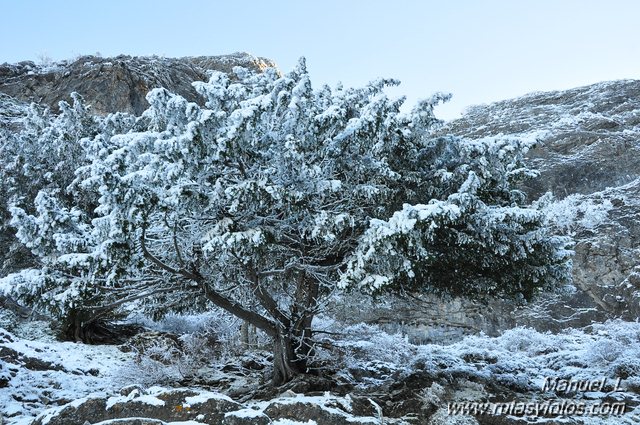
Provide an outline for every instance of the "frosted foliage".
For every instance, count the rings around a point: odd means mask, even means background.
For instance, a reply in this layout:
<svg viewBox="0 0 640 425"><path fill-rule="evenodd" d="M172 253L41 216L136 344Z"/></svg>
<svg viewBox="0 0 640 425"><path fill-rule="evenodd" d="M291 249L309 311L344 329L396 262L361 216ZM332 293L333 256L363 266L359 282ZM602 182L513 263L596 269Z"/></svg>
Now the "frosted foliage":
<svg viewBox="0 0 640 425"><path fill-rule="evenodd" d="M566 234L573 234L582 229L592 230L605 223L607 219L609 211L614 207L609 199L600 199L578 194L571 195L561 200L555 200L549 193L538 202L543 205L543 211L550 225L554 226Z"/></svg>
<svg viewBox="0 0 640 425"><path fill-rule="evenodd" d="M11 250L3 256L5 263L11 261L11 255L20 256L17 261L22 267L7 270L8 274L0 282L3 293L12 293L23 301L58 315L76 304L89 293L95 294L95 290L85 290L92 273L97 271L94 232L91 222L94 212L88 207L98 200L94 193L77 191L75 170L91 161L90 157L101 149L106 139L115 133L125 131L134 123L134 119L126 114L113 114L106 117L94 117L79 95L72 93L73 103L60 102L60 113L56 115L32 105L22 123L21 131L12 134L0 148L0 180L4 185L0 195L0 214L8 219L0 226L0 232L8 232L7 240L17 239L13 246L24 246L37 257L37 261L30 260L22 250ZM42 267L39 271L29 267ZM20 272L12 273L16 269L24 269Z"/></svg>
<svg viewBox="0 0 640 425"><path fill-rule="evenodd" d="M503 347L509 351L518 352L524 352L533 355L550 351L554 351L561 347L556 346L557 341L549 337L549 334L544 334L525 328L516 328L505 331L500 340Z"/></svg>
<svg viewBox="0 0 640 425"><path fill-rule="evenodd" d="M314 321L314 325L318 330L327 335L326 340L329 340L333 350L327 350L317 347L316 356L318 360L331 361L331 364L344 370L344 376L348 379L359 385L363 384L362 380L353 376L352 372L358 373L364 371L364 385L378 385L395 374L406 372L410 370L409 366L415 359L418 347L410 343L405 335L399 334L389 334L376 325L360 324L348 326L323 316Z"/></svg>
<svg viewBox="0 0 640 425"><path fill-rule="evenodd" d="M640 354L640 324L633 322L612 321L602 324L592 325L591 329L582 330L570 329L559 334L543 333L527 328L517 328L507 331L499 338L489 338L485 336L473 336L446 347L428 345L419 347L417 357L425 360L429 366L446 369L451 373L458 371L512 385L519 388L538 390L545 377L568 376L578 380L605 376L610 378L635 379L640 375L637 359Z"/></svg>
<svg viewBox="0 0 640 425"><path fill-rule="evenodd" d="M226 341L237 337L237 332L241 322L236 318L230 317L222 311L218 309L214 309L206 313L194 315L176 314L169 314L157 321L152 321L145 317L141 323L145 326L152 329L179 334L201 334L210 333L215 335L219 340Z"/></svg>
<svg viewBox="0 0 640 425"><path fill-rule="evenodd" d="M420 393L419 397L423 404L426 410L432 406L437 406L441 404L443 396L445 395L446 391L444 387L436 382L434 382L430 387L426 388Z"/></svg>
<svg viewBox="0 0 640 425"><path fill-rule="evenodd" d="M174 348L167 349L163 344L157 344L146 347L142 353L138 353L134 359L130 359L115 372L118 382L132 382L146 386L160 385L165 386L173 386L180 385L183 381L196 378L202 369L210 366L216 359L212 348L204 346L202 338L181 337L183 345L181 350Z"/></svg>
<svg viewBox="0 0 640 425"><path fill-rule="evenodd" d="M88 226L82 222L82 212L76 208L68 209L61 205L54 192L53 194L41 190L36 197L34 201L37 217L29 216L21 209L16 207L10 208L13 215L11 224L19 229L16 235L18 239L35 253L41 256L80 253L84 251L89 243L88 238Z"/></svg>
<svg viewBox="0 0 640 425"><path fill-rule="evenodd" d="M503 295L523 300L569 276L567 240L548 231L537 207L528 205L517 183L536 174L522 162L530 143L526 140L495 137L468 141L452 136L433 138L428 131L439 121L433 116L434 105L449 98L441 93L421 102L409 113L399 112L404 99L389 98L384 90L400 82L382 78L360 88L329 87L313 88L303 59L284 77L273 71L256 73L237 67L231 76L213 72L208 82L193 83L206 102L204 107L158 87L147 94L150 108L133 121L123 116L72 120L77 161L71 173L75 177L66 187L41 191L33 205L14 204L11 214L20 238L47 266L37 291L56 314L90 300L91 305L120 306L129 301L157 318L171 311L192 312L209 308L211 303L256 326L272 338L281 333L299 338L330 296L340 289L357 288L369 293L430 291L438 294L486 297ZM45 121L39 130L32 126L34 134L48 133L52 125ZM2 288L19 288L10 279L2 284Z"/></svg>
<svg viewBox="0 0 640 425"><path fill-rule="evenodd" d="M343 328L343 332L351 337L344 339L341 345L347 350L350 360L353 364L374 359L381 362L386 362L401 365L409 361L415 353L414 349L404 336L397 334L393 335L385 333L375 326L363 324L359 324Z"/></svg>

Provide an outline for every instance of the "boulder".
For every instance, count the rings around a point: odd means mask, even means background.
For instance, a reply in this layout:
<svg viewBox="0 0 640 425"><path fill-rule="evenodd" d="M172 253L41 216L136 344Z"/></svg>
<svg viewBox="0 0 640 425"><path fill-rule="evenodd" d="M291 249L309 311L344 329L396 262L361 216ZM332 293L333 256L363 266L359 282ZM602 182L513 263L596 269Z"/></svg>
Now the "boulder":
<svg viewBox="0 0 640 425"><path fill-rule="evenodd" d="M78 400L61 407L46 411L36 418L32 425L84 425L86 421L92 424L116 419L123 420L129 420L121 423L130 424L137 420L154 420L157 422L147 422L151 424L160 423L164 421L171 422L195 420L204 424L218 425L222 423L227 412L240 410L242 406L225 396L216 393L183 389L166 390L162 389L156 389L142 394L135 389L127 396L87 398Z"/></svg>
<svg viewBox="0 0 640 425"><path fill-rule="evenodd" d="M260 410L256 409L245 408L243 409L231 412L225 414L223 425L268 425L272 423L271 419L264 413Z"/></svg>
<svg viewBox="0 0 640 425"><path fill-rule="evenodd" d="M354 421L354 416L347 412L347 406L341 405L326 405L327 401L320 398L297 396L299 397L281 398L273 401L264 409L264 413L271 419L288 419L302 422L313 421L323 425L353 425ZM364 424L378 425L381 421L377 418L371 417L357 417L357 423Z"/></svg>

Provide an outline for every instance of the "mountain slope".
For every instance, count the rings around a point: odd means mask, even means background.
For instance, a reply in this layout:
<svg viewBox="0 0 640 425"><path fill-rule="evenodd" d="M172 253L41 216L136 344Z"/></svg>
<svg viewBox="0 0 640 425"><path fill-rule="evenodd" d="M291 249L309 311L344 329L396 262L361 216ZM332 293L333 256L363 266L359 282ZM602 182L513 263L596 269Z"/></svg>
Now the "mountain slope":
<svg viewBox="0 0 640 425"><path fill-rule="evenodd" d="M587 194L628 183L640 176L640 80L623 80L595 84L570 90L531 94L518 98L470 108L462 118L449 122L439 131L472 138L503 134L509 136L535 135L541 141L541 145L530 152L531 164L542 172L540 178L528 185L529 193L539 196L548 190L562 197L574 193Z"/></svg>
<svg viewBox="0 0 640 425"><path fill-rule="evenodd" d="M260 71L270 67L275 68L275 63L269 59L256 57L246 53L236 53L228 55L175 58L153 57L134 57L122 55L112 58L105 58L93 56L82 56L72 61L64 61L47 66L37 65L32 62L21 62L14 65L6 64L0 65L0 92L22 101L33 102L49 106L56 112L59 100L69 100L70 92L79 92L96 113L126 112L139 115L149 106L145 98L148 91L154 88L163 87L170 91L181 95L190 101L200 100L191 83L195 81L204 81L208 79L207 73L212 70L230 73L233 67L238 66Z"/></svg>

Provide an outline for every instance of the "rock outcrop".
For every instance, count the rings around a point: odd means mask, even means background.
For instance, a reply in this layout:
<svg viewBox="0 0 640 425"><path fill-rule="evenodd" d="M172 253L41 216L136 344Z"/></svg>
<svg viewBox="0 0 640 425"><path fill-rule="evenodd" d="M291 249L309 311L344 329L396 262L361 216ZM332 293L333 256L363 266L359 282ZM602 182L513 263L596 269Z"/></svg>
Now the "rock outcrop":
<svg viewBox="0 0 640 425"><path fill-rule="evenodd" d="M258 71L276 67L275 63L269 59L256 57L246 53L235 53L230 55L175 58L118 56L114 58L105 58L94 56L83 56L71 61L65 61L46 66L27 61L13 65L7 64L0 65L0 92L24 102L33 102L51 107L53 111L57 110L59 100L69 100L70 93L75 92L81 94L96 113L101 114L116 112L126 112L138 115L149 107L145 97L149 90L160 87L181 95L190 101L200 100L191 83L195 81L206 81L208 77L207 73L212 70L230 73L235 65Z"/></svg>
<svg viewBox="0 0 640 425"><path fill-rule="evenodd" d="M321 396L310 396L287 394L268 402L256 403L244 406L223 395L213 392L184 389L164 389L156 387L143 392L136 389L126 396L104 397L91 397L77 400L66 405L45 411L33 421L32 425L62 425L115 424L125 425L170 424L251 425L266 425L279 422L330 425L350 425L354 423L369 425L378 425L380 421L377 417L353 416L349 399L326 394ZM403 424L407 423L397 420L388 420L389 424Z"/></svg>

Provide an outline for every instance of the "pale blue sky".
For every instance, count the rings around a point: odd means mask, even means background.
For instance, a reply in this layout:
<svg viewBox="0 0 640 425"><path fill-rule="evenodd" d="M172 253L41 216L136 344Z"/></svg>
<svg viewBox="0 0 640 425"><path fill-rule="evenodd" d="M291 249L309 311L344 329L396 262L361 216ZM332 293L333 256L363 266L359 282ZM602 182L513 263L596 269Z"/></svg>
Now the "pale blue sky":
<svg viewBox="0 0 640 425"><path fill-rule="evenodd" d="M452 92L454 96L450 103L438 109L439 117L454 118L467 106L517 96L533 91L563 89L608 80L640 77L640 1L543 0L463 1L332 1L201 1L191 0L119 1L56 1L16 0L2 2L0 21L0 63L36 59L42 54L57 60L99 52L104 56L157 54L174 57L193 55L212 55L243 51L274 59L283 71L291 69L299 56L306 56L314 85L341 81L346 85L361 85L379 76L399 78L404 84L392 94L407 94L411 103L436 91Z"/></svg>

